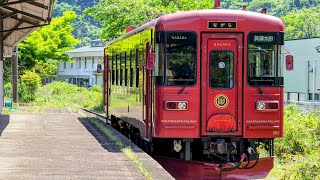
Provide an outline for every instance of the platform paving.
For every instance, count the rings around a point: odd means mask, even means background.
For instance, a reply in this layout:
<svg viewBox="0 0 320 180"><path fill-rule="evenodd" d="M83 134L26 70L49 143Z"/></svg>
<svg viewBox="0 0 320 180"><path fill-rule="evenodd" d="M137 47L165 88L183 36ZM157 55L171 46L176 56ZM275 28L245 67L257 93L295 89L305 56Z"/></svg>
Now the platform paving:
<svg viewBox="0 0 320 180"><path fill-rule="evenodd" d="M0 120L0 179L98 179L146 179L131 161L106 137L102 135L86 119L79 114L66 109L48 109L45 113L33 114L12 114L9 116L1 115ZM160 175L154 177L153 179L173 179L163 169L160 165L143 152L139 152L139 157L144 158L142 162L147 162L149 167L153 171Z"/></svg>

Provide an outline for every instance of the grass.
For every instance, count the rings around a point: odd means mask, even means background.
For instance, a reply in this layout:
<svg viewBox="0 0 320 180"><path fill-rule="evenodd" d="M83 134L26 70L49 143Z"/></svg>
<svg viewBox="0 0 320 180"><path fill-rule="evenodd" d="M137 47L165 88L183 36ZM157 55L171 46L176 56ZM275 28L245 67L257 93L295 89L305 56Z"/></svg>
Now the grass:
<svg viewBox="0 0 320 180"><path fill-rule="evenodd" d="M319 157L320 149L320 111L316 112L304 112L300 109L293 105L286 106L285 115L285 133L283 138L279 138L275 140L275 152L276 156L275 165L274 169L272 170L267 179L320 179L320 155Z"/></svg>
<svg viewBox="0 0 320 180"><path fill-rule="evenodd" d="M104 125L99 122L96 118L89 118L91 117L87 118L94 124L120 149L135 165L144 176L147 180L151 180L152 178L152 174L144 167L142 163L138 157L132 150L129 146L125 146L118 137L115 136L111 131L104 127Z"/></svg>
<svg viewBox="0 0 320 180"><path fill-rule="evenodd" d="M36 97L34 102L34 106L44 107L57 108L63 108L68 107L66 108L76 109L80 107L90 109L99 112L103 112L103 93L102 87L98 86L94 86L89 88L78 87L75 85L64 82L53 82L40 88L36 93Z"/></svg>

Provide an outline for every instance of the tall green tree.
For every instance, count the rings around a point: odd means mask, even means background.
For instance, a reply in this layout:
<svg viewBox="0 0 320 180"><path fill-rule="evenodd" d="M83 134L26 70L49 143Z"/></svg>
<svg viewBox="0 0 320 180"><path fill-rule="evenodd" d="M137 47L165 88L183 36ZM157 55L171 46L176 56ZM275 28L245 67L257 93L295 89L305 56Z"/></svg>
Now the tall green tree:
<svg viewBox="0 0 320 180"><path fill-rule="evenodd" d="M215 0L100 0L95 6L86 10L85 14L90 16L102 23L104 27L100 36L102 38L108 40L120 35L123 34L125 28L129 26L135 26L144 21L149 19L156 18L162 15L179 11L183 11L201 9L212 9ZM320 0L222 0L221 4L223 8L230 9L241 9L242 5L247 5L250 11L256 11L263 7L267 8L268 14L282 17L293 11L296 11L305 7L309 8L320 4Z"/></svg>
<svg viewBox="0 0 320 180"><path fill-rule="evenodd" d="M129 26L135 26L146 20L156 18L162 15L179 11L183 11L201 9L209 9L213 7L213 3L212 0L100 0L98 4L92 8L88 8L85 12L85 14L94 17L95 20L101 22L104 27L100 36L103 40L104 39L108 40L120 35L123 34L125 28Z"/></svg>
<svg viewBox="0 0 320 180"><path fill-rule="evenodd" d="M19 57L20 67L19 71L29 70L33 69L43 77L47 77L55 74L56 64L60 61L68 61L72 59L68 56L65 52L73 48L79 41L71 34L74 29L71 24L76 17L75 12L71 11L65 11L62 16L52 19L51 24L38 29L29 35L24 41L19 44Z"/></svg>
<svg viewBox="0 0 320 180"><path fill-rule="evenodd" d="M286 25L286 32L285 36L286 40L293 39L309 38L316 37L320 37L320 5L318 8L314 8L298 10L295 11L290 13L286 16L282 18Z"/></svg>

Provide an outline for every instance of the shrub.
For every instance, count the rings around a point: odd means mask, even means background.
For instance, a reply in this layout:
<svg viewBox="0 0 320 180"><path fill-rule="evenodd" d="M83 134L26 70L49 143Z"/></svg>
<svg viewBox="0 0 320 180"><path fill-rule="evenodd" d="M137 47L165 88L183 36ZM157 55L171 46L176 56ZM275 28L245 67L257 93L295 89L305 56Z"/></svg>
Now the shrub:
<svg viewBox="0 0 320 180"><path fill-rule="evenodd" d="M95 85L87 89L90 91L93 92L103 93L103 91L102 87L98 85Z"/></svg>
<svg viewBox="0 0 320 180"><path fill-rule="evenodd" d="M285 119L285 130L283 138L279 138L275 140L275 152L278 156L282 156L286 154L310 154L313 150L314 147L320 145L316 143L318 143L319 139L319 117L317 113L307 112L309 113L304 113L295 106L294 105L290 105L286 107L284 119Z"/></svg>
<svg viewBox="0 0 320 180"><path fill-rule="evenodd" d="M304 112L294 105L288 105L285 110L285 132L283 138L276 138L275 143L276 165L268 177L268 179L320 179L320 158L319 154L320 150L320 111L316 112Z"/></svg>
<svg viewBox="0 0 320 180"><path fill-rule="evenodd" d="M20 101L23 102L30 102L34 101L35 98L35 94L37 90L41 85L41 80L40 76L36 73L31 71L25 71L23 75L20 76L19 86L19 90L18 92Z"/></svg>
<svg viewBox="0 0 320 180"><path fill-rule="evenodd" d="M36 104L40 106L49 107L62 107L75 108L79 107L86 108L93 110L102 111L103 109L103 98L102 87L98 86L94 86L88 89L64 82L54 82L40 88L36 94Z"/></svg>

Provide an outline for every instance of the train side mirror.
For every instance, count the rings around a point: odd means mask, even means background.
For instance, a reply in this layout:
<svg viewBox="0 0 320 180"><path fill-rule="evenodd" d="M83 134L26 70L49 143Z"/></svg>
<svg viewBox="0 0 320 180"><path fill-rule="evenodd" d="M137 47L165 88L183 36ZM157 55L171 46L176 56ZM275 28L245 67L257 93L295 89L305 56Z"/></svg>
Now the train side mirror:
<svg viewBox="0 0 320 180"><path fill-rule="evenodd" d="M97 64L97 73L101 73L102 71L102 65L101 64Z"/></svg>
<svg viewBox="0 0 320 180"><path fill-rule="evenodd" d="M315 47L317 52L320 53L320 44Z"/></svg>
<svg viewBox="0 0 320 180"><path fill-rule="evenodd" d="M150 52L147 58L146 68L149 70L153 70L155 66L155 53L154 52Z"/></svg>
<svg viewBox="0 0 320 180"><path fill-rule="evenodd" d="M289 55L286 55L286 70L290 71L294 70L294 63L293 56L291 54L287 54Z"/></svg>

